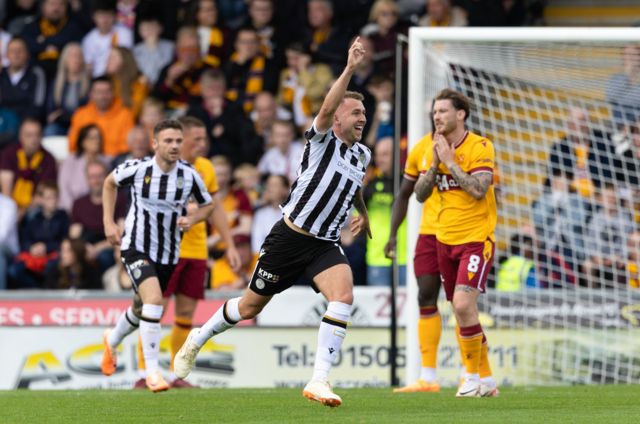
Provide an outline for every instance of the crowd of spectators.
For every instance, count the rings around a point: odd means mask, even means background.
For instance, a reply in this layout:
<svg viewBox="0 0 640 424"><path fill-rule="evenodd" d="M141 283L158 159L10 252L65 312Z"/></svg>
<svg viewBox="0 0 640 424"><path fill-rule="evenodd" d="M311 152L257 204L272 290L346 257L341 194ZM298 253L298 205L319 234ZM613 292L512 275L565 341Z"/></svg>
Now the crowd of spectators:
<svg viewBox="0 0 640 424"><path fill-rule="evenodd" d="M376 167L370 169L365 195L376 221L377 241L343 240L354 269L355 284L381 284L388 276L389 261L383 258L381 244L387 235L391 204L390 136L394 134L394 91L407 89L394 86L396 35L407 33L409 26L530 25L539 23L544 0L72 0L0 0L0 263L0 288L85 288L118 291L131 287L119 260L119 251L106 244L102 227L100 187L107 173L125 160L149 155L153 126L165 117L194 116L205 122L209 145L207 155L215 166L223 205L243 261L243 270L237 275L225 264L224 247L214 229L208 239L212 269L210 287L218 290L241 288L246 282L267 229L279 215L277 206L287 196L303 147L303 133L320 107L329 86L345 65L347 46L358 35L368 54L353 76L349 89L364 93L368 122L363 139L375 152ZM43 138L65 143L66 159L55 158L43 146ZM590 218L604 226L624 218L603 209L601 216ZM128 209L126 192L118 200L117 218L122 218ZM559 190L573 184L573 175L565 182L553 180L553 186ZM540 219L552 219L545 203L538 207ZM612 83L612 90L622 89L623 77ZM637 147L621 153L636 159ZM606 250L606 246L593 245L595 256Z"/></svg>
<svg viewBox="0 0 640 424"><path fill-rule="evenodd" d="M579 106L569 107L564 125L566 135L551 145L548 160L546 180L541 194L532 204L532 226L528 232L526 242L515 236L511 241L511 258L503 258L502 265L514 272L503 271L502 288L507 291L522 287L565 287L612 288L638 287L640 248L640 178L640 49L632 44L622 50L623 72L611 76L605 87L606 100L609 104L611 112L610 120L595 120L586 108ZM525 266L527 270L535 268L535 276L523 271ZM528 257L513 252L528 251ZM502 285L498 274L497 288ZM509 284L513 280L519 280L519 284Z"/></svg>

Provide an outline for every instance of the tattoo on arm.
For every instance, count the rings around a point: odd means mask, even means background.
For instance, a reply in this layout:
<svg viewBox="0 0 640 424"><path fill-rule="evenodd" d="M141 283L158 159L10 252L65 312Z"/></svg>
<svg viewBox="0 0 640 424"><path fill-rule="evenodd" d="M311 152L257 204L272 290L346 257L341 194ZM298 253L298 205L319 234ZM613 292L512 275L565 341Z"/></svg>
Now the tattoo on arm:
<svg viewBox="0 0 640 424"><path fill-rule="evenodd" d="M479 290L475 288L470 286L458 284L457 286L456 284L454 291L459 291L471 293L472 292L478 291Z"/></svg>
<svg viewBox="0 0 640 424"><path fill-rule="evenodd" d="M455 163L449 170L454 179L456 180L462 189L473 197L478 200L482 199L485 195L493 179L493 175L491 173L485 172L475 175L470 175L465 172Z"/></svg>
<svg viewBox="0 0 640 424"><path fill-rule="evenodd" d="M436 182L437 168L430 168L426 173L421 175L415 185L414 192L418 201L423 202L431 195Z"/></svg>
<svg viewBox="0 0 640 424"><path fill-rule="evenodd" d="M367 217L368 217L368 212L362 194L362 189L360 188L356 191L354 201L354 206L360 215Z"/></svg>

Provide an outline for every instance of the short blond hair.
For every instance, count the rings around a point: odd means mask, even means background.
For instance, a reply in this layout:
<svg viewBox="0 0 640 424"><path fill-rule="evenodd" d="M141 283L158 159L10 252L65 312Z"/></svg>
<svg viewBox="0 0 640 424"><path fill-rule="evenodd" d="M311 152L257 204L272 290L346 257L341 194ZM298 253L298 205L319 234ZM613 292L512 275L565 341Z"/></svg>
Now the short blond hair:
<svg viewBox="0 0 640 424"><path fill-rule="evenodd" d="M345 99L349 99L349 98L357 100L362 102L364 101L364 97L361 93L353 91L346 91L343 97L343 101Z"/></svg>

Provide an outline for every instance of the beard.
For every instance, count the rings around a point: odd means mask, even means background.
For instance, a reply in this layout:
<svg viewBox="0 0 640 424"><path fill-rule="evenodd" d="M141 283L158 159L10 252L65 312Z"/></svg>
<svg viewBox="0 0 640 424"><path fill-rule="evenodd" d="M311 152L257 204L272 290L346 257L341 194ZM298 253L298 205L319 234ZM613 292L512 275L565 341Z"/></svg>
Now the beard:
<svg viewBox="0 0 640 424"><path fill-rule="evenodd" d="M456 127L455 123L449 122L445 122L445 123L440 125L443 127L439 130L436 130L436 132L444 136L448 135L456 129Z"/></svg>

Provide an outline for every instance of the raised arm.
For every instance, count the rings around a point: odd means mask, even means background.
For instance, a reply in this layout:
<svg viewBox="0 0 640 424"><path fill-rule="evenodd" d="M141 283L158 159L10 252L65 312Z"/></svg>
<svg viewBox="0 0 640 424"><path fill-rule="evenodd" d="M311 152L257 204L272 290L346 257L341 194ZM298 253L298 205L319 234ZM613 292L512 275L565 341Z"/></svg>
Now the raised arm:
<svg viewBox="0 0 640 424"><path fill-rule="evenodd" d="M415 185L414 190L416 197L419 202L423 202L427 200L431 195L436 182L437 170L437 166L431 166L426 172L421 174L417 181Z"/></svg>
<svg viewBox="0 0 640 424"><path fill-rule="evenodd" d="M329 130L333 124L334 115L342 100L354 71L364 56L364 48L357 37L348 52L348 61L344 70L332 86L324 100L316 119L315 124L318 132L323 133Z"/></svg>

